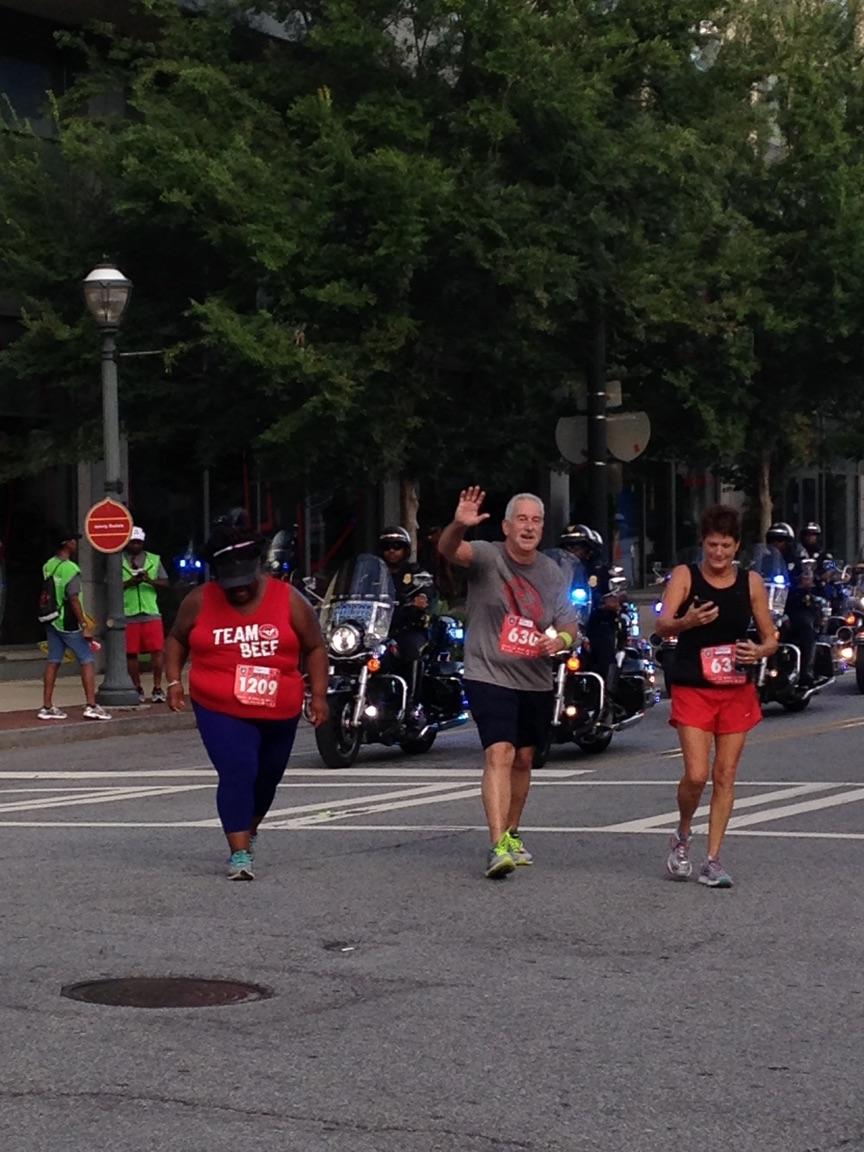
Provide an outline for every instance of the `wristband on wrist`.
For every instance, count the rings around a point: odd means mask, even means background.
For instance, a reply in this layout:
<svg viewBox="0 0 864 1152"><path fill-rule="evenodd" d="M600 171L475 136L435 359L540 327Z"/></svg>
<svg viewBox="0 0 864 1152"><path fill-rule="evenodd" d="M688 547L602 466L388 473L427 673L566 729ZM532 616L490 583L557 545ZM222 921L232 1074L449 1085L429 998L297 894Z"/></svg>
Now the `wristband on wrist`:
<svg viewBox="0 0 864 1152"><path fill-rule="evenodd" d="M573 646L573 637L569 632L561 630L557 634L558 637L568 648Z"/></svg>

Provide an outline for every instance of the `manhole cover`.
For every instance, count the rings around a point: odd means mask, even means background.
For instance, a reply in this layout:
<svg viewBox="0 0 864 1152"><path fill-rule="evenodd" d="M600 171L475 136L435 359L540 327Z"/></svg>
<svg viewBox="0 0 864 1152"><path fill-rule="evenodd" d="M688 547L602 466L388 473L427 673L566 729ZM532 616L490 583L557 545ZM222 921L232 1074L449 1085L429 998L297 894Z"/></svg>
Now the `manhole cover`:
<svg viewBox="0 0 864 1152"><path fill-rule="evenodd" d="M130 977L87 981L61 987L61 995L77 1001L113 1006L128 1006L142 1008L193 1008L236 1004L272 997L273 991L263 986L227 980L180 977Z"/></svg>

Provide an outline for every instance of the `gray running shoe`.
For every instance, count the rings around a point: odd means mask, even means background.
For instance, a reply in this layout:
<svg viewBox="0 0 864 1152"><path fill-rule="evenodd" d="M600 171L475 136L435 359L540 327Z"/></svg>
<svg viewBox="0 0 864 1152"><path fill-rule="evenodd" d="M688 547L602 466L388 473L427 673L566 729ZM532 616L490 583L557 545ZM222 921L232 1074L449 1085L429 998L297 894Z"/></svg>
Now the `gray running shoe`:
<svg viewBox="0 0 864 1152"><path fill-rule="evenodd" d="M253 864L251 855L248 851L240 850L232 853L229 862L227 876L228 879L234 881L249 881L254 880Z"/></svg>
<svg viewBox="0 0 864 1152"><path fill-rule="evenodd" d="M55 706L47 707L43 706L37 714L38 719L43 720L65 720L68 715L59 708Z"/></svg>
<svg viewBox="0 0 864 1152"><path fill-rule="evenodd" d="M733 884L732 877L725 869L718 858L709 857L702 866L697 879L700 884L716 888L731 888Z"/></svg>
<svg viewBox="0 0 864 1152"><path fill-rule="evenodd" d="M87 719L105 721L110 721L112 717L100 704L85 707L83 711L83 717Z"/></svg>
<svg viewBox="0 0 864 1152"><path fill-rule="evenodd" d="M503 877L515 870L516 864L506 845L506 833L497 844L488 850L487 863L485 874L486 878L498 879Z"/></svg>
<svg viewBox="0 0 864 1152"><path fill-rule="evenodd" d="M505 833L504 838L505 844L516 866L527 866L533 864L533 856L525 847L523 842L517 832L508 829Z"/></svg>
<svg viewBox="0 0 864 1152"><path fill-rule="evenodd" d="M666 862L666 871L669 878L679 881L687 881L692 873L692 866L689 856L691 836L682 837L677 829L669 838L669 850Z"/></svg>
<svg viewBox="0 0 864 1152"><path fill-rule="evenodd" d="M151 695L151 703L162 703L166 702L166 696L164 692L161 688L154 689Z"/></svg>

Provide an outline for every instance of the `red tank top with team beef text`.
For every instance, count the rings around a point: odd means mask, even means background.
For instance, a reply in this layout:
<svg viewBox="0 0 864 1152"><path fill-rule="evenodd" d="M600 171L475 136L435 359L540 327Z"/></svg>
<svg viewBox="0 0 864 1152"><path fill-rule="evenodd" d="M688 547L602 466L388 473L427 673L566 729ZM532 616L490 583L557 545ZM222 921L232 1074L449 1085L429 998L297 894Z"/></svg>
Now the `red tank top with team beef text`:
<svg viewBox="0 0 864 1152"><path fill-rule="evenodd" d="M299 668L300 644L291 622L291 588L283 582L266 577L266 588L260 603L252 613L243 613L233 606L216 582L204 585L201 611L189 635L190 659L190 695L193 701L211 710L246 719L279 720L296 717L300 713L303 699L303 683Z"/></svg>

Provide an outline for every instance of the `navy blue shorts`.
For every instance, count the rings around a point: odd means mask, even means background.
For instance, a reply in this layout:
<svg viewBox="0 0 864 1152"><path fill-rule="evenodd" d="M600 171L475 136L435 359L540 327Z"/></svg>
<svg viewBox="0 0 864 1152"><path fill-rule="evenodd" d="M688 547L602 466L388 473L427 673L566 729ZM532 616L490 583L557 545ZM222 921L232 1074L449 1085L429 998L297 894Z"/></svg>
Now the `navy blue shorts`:
<svg viewBox="0 0 864 1152"><path fill-rule="evenodd" d="M477 726L483 748L499 743L507 743L516 748L543 748L551 724L554 706L554 691L524 691L466 679L464 686L473 718Z"/></svg>

